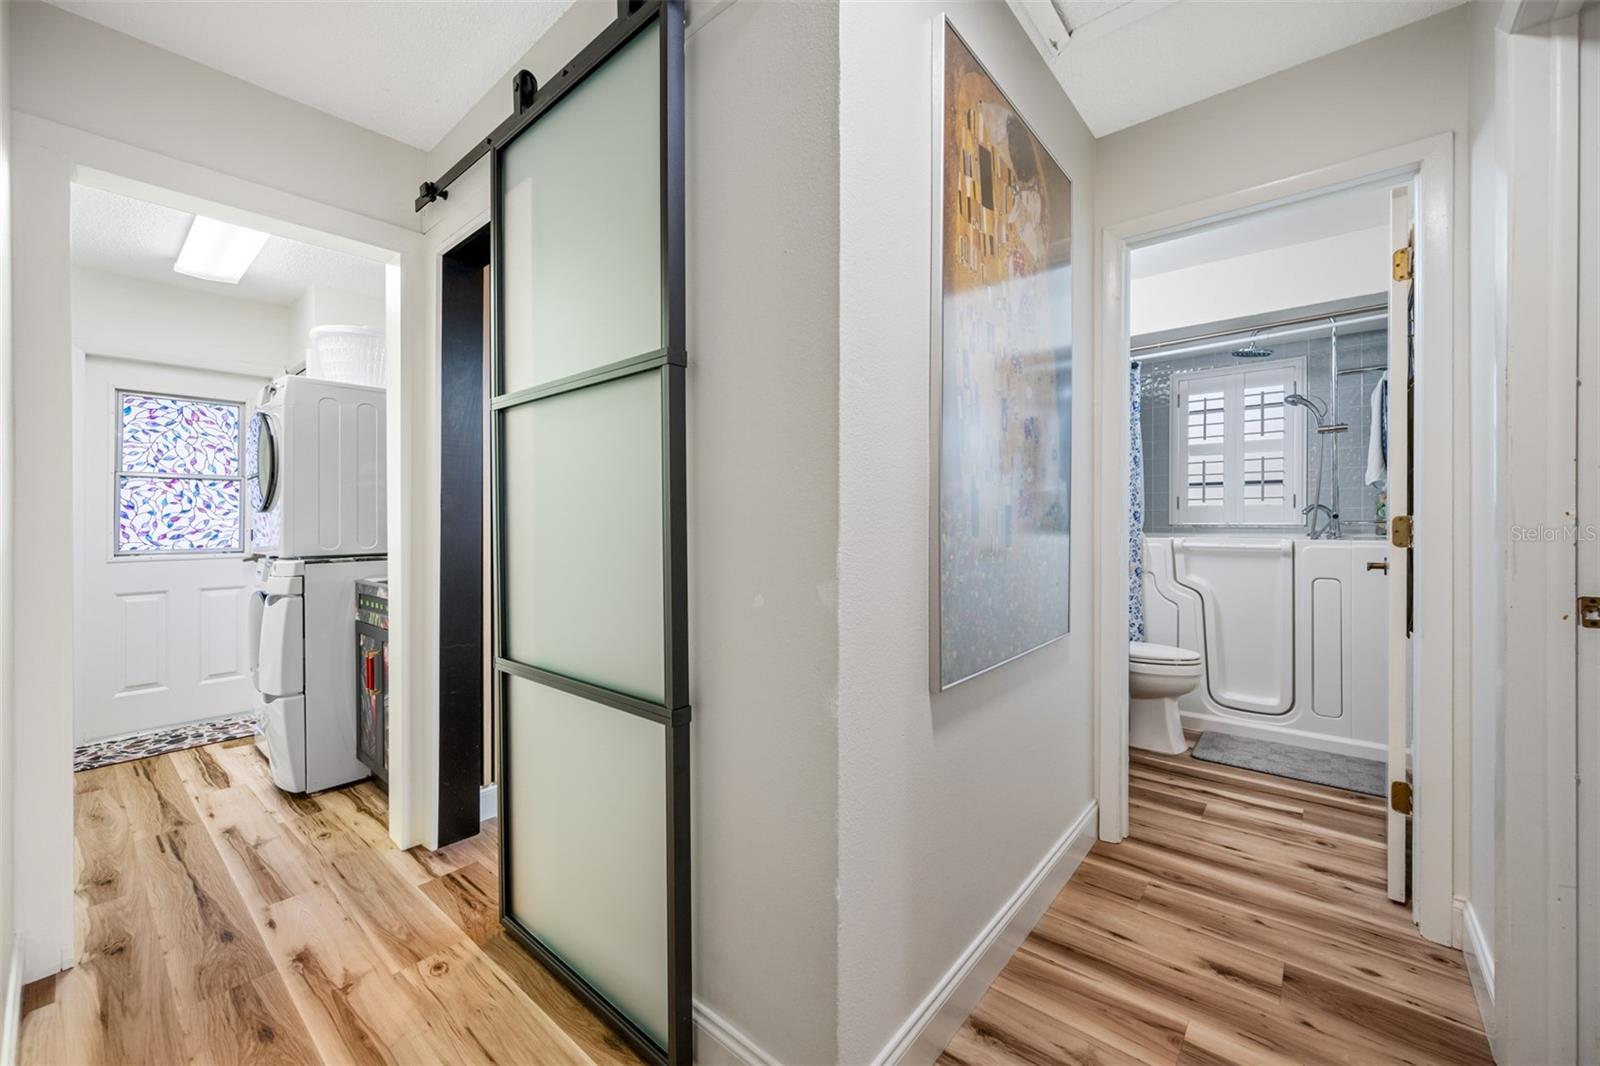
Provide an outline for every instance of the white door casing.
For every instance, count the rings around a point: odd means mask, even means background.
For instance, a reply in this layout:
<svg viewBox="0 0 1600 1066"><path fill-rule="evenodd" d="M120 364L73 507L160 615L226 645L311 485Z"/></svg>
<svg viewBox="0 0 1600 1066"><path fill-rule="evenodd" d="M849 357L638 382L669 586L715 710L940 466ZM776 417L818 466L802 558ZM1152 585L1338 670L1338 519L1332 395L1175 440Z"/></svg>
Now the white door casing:
<svg viewBox="0 0 1600 1066"><path fill-rule="evenodd" d="M74 736L77 743L247 712L254 701L246 627L252 565L241 554L119 557L115 554L115 479L118 390L234 401L248 409L262 378L90 355L86 358L75 447L77 454L75 625L76 658Z"/></svg>
<svg viewBox="0 0 1600 1066"><path fill-rule="evenodd" d="M1413 282L1409 278L1391 281L1389 292L1388 331L1388 430L1387 503L1390 531L1388 562L1387 756L1388 806L1386 813L1387 896L1398 903L1407 900L1407 815L1395 809L1393 798L1396 786L1409 787L1408 770L1411 644L1407 628L1411 552L1395 545L1396 518L1410 519L1408 458L1410 450L1410 430L1406 388L1410 373L1409 298ZM1409 249L1413 240L1410 186L1398 186L1391 190L1390 223L1392 248Z"/></svg>
<svg viewBox="0 0 1600 1066"><path fill-rule="evenodd" d="M1127 645L1126 558L1104 546L1125 543L1128 517L1128 320L1125 285L1130 247L1260 207L1372 181L1391 183L1415 175L1418 372L1428 383L1417 399L1434 440L1450 443L1467 412L1467 392L1456 388L1456 363L1466 361L1466 333L1454 330L1457 281L1454 248L1457 209L1452 195L1456 168L1455 135L1444 133L1103 226L1097 263L1098 321L1095 422L1096 570L1096 761L1101 840L1118 841L1127 833ZM1448 446L1419 449L1416 503L1419 528L1438 531L1417 558L1416 744L1412 763L1423 800L1417 808L1412 864L1418 930L1431 942L1451 944L1454 895L1453 862L1455 773L1452 728L1456 691L1467 662L1453 658L1454 601L1459 584L1455 538L1456 468L1463 460Z"/></svg>

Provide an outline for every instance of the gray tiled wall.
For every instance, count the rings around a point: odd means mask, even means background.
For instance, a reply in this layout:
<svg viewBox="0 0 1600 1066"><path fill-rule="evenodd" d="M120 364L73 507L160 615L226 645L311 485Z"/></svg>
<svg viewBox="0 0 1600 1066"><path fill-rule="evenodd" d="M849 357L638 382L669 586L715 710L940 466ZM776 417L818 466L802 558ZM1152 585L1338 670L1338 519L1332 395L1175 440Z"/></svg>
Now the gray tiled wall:
<svg viewBox="0 0 1600 1066"><path fill-rule="evenodd" d="M1245 364L1224 350L1149 362L1141 365L1142 434L1146 487L1145 530L1149 533L1168 533L1217 528L1174 525L1171 520L1173 489L1170 469L1172 378L1197 371ZM1324 458L1322 503L1331 503L1332 448L1337 446L1343 530L1346 537L1381 534L1380 491L1363 483L1371 425L1370 396L1382 373L1374 372L1339 375L1332 421L1349 424L1349 432L1327 436L1329 455ZM1331 356L1328 335L1265 342L1275 352L1271 359L1250 360L1248 365L1268 365L1275 360L1306 357L1309 382L1305 391L1326 403ZM1382 323L1359 332L1341 332L1339 339L1339 368L1384 366L1387 359L1387 333ZM1306 417L1307 497L1314 487L1314 465L1318 454L1312 418Z"/></svg>

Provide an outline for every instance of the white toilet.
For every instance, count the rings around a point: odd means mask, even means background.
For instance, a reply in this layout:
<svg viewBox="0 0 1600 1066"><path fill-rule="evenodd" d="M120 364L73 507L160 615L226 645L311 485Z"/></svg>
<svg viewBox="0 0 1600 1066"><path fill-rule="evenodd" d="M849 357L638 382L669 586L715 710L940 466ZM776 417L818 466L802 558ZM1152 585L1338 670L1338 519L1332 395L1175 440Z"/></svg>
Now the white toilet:
<svg viewBox="0 0 1600 1066"><path fill-rule="evenodd" d="M1131 747L1168 754L1182 754L1187 747L1180 721L1178 698L1195 689L1204 675L1200 653L1172 646L1139 642L1129 642L1129 742Z"/></svg>

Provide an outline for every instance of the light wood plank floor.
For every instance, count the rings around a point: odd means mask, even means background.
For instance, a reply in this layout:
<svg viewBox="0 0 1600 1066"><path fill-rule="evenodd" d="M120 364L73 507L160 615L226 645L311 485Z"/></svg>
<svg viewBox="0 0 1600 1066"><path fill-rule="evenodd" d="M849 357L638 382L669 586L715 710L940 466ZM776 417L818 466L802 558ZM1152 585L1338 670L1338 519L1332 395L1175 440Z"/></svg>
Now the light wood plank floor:
<svg viewBox="0 0 1600 1066"><path fill-rule="evenodd" d="M71 970L27 987L19 1058L27 1064L328 1063L638 1063L616 1036L500 930L498 921L496 827L440 851L398 850L388 841L386 796L368 783L309 797L288 796L272 786L262 757L245 739L76 774L77 963Z"/></svg>
<svg viewBox="0 0 1600 1066"><path fill-rule="evenodd" d="M1492 1063L1460 952L1423 941L1403 909L1385 896L1382 800L1176 756L1134 753L1131 760L1131 834L1119 845L1098 843L979 1003L940 1059L942 1064L1095 1063L1217 1064L1222 1063Z"/></svg>

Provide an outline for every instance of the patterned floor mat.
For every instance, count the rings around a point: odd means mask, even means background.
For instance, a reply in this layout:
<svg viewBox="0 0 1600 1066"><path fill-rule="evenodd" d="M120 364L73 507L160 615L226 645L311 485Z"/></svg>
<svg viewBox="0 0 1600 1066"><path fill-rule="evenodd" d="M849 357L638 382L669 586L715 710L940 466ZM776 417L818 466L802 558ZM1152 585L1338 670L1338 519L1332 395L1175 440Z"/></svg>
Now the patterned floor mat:
<svg viewBox="0 0 1600 1066"><path fill-rule="evenodd" d="M226 740L259 734L255 713L242 715L182 725L78 746L74 752L74 772L81 771L158 755Z"/></svg>

